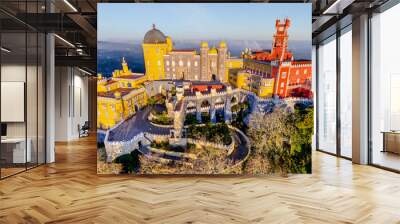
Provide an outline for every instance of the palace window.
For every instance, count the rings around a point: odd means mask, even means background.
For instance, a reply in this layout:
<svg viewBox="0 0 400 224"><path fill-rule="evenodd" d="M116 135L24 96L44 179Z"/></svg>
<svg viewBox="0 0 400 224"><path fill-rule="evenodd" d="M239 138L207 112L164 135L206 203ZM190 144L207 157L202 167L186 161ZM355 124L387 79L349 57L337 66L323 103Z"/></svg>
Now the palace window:
<svg viewBox="0 0 400 224"><path fill-rule="evenodd" d="M296 75L299 75L299 70L296 70Z"/></svg>
<svg viewBox="0 0 400 224"><path fill-rule="evenodd" d="M158 63L158 67L159 66L161 65L161 61L159 59L157 63Z"/></svg>
<svg viewBox="0 0 400 224"><path fill-rule="evenodd" d="M172 61L172 67L175 67L175 61Z"/></svg>
<svg viewBox="0 0 400 224"><path fill-rule="evenodd" d="M282 78L286 78L286 72L283 72L282 74Z"/></svg>
<svg viewBox="0 0 400 224"><path fill-rule="evenodd" d="M308 70L306 68L304 71L304 74L307 74Z"/></svg>
<svg viewBox="0 0 400 224"><path fill-rule="evenodd" d="M170 65L170 64L168 60L166 62L167 67L168 66Z"/></svg>
<svg viewBox="0 0 400 224"><path fill-rule="evenodd" d="M191 66L191 62L189 60L187 63L188 68L189 67Z"/></svg>
<svg viewBox="0 0 400 224"><path fill-rule="evenodd" d="M179 66L183 66L183 63L181 59L179 62Z"/></svg>
<svg viewBox="0 0 400 224"><path fill-rule="evenodd" d="M195 68L196 67L198 66L198 62L196 60L194 63Z"/></svg>

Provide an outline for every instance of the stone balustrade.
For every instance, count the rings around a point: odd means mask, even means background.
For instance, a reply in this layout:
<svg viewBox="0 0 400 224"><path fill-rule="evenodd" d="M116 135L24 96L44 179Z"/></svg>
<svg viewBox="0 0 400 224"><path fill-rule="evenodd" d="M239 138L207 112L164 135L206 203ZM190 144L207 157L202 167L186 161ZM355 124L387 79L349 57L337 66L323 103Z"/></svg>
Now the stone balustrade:
<svg viewBox="0 0 400 224"><path fill-rule="evenodd" d="M229 156L233 151L234 149L234 141L233 137L232 140L231 144L227 145L216 143L211 142L207 141L199 140L197 139L187 138L187 142L192 144L196 144L205 147L211 147L219 149L226 150L228 153Z"/></svg>
<svg viewBox="0 0 400 224"><path fill-rule="evenodd" d="M104 141L107 157L107 162L111 162L116 158L121 155L130 153L132 151L139 148L139 142L144 141L144 133L141 133L135 136L131 139L127 141L109 141L108 138L108 133L107 133Z"/></svg>
<svg viewBox="0 0 400 224"><path fill-rule="evenodd" d="M107 162L111 162L116 158L121 155L130 153L131 152L136 149L139 149L139 142L142 144L150 140L151 141L168 141L169 137L169 135L156 134L153 133L143 132L138 134L131 139L127 141L109 141L108 138L108 132L106 135L104 142L107 155Z"/></svg>
<svg viewBox="0 0 400 224"><path fill-rule="evenodd" d="M166 155L175 157L180 158L189 159L193 160L198 158L197 157L195 154L189 153L177 152L161 149L156 148L152 147L148 147L151 152L156 153L160 155Z"/></svg>
<svg viewBox="0 0 400 224"><path fill-rule="evenodd" d="M298 102L309 103L313 102L313 99L298 97L287 97L289 98L285 98L284 101L287 102Z"/></svg>

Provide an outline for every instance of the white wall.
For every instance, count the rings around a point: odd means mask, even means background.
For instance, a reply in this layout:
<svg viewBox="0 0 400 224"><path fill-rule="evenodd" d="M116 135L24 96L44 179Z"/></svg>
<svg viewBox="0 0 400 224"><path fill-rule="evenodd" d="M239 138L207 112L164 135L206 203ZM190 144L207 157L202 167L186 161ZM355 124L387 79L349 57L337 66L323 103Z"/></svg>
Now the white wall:
<svg viewBox="0 0 400 224"><path fill-rule="evenodd" d="M56 67L55 70L55 128L55 141L66 141L68 138L68 121L69 113L68 109L69 105L68 106L69 95L68 97L69 92L68 87L69 89L69 69L66 67Z"/></svg>
<svg viewBox="0 0 400 224"><path fill-rule="evenodd" d="M36 87L37 83L36 76L32 78L32 74L36 74L36 66L28 66L16 64L4 64L1 68L1 81L8 82L6 81L12 82L16 81L19 82L23 82L27 83L27 111L28 133L28 138L30 133L30 129L35 130L35 137L36 135L36 123L37 117L36 110L37 104L36 91ZM25 122L7 122L7 133L9 137L25 137ZM25 79L26 72L28 72L28 84ZM7 110L7 108L2 108L2 110ZM40 107L41 105L37 105Z"/></svg>
<svg viewBox="0 0 400 224"><path fill-rule="evenodd" d="M6 63L1 66L1 82L24 82L26 85L26 105L22 109L24 114L26 109L26 120L22 122L7 122L7 137L12 138L24 138L25 134L29 140L30 148L31 148L32 162L36 162L37 158L39 163L44 163L45 137L45 133L44 128L45 124L44 111L44 75L41 70L41 67L15 63ZM0 109L12 113L10 108L2 108Z"/></svg>
<svg viewBox="0 0 400 224"><path fill-rule="evenodd" d="M88 119L88 78L81 72L78 69L70 67L56 67L55 94L55 141L70 141L79 137L78 129L78 125L83 125Z"/></svg>
<svg viewBox="0 0 400 224"><path fill-rule="evenodd" d="M25 82L26 68L24 63L24 65L14 64L6 64L1 66L1 81L12 81ZM7 122L7 137L25 137L25 122ZM1 108L1 110L5 110L8 108Z"/></svg>

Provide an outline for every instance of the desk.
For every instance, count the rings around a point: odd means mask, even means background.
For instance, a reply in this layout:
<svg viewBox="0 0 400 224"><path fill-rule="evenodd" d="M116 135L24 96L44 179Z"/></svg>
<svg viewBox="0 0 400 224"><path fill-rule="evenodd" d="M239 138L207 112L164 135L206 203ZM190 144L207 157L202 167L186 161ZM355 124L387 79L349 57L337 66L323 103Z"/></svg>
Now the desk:
<svg viewBox="0 0 400 224"><path fill-rule="evenodd" d="M383 137L383 152L390 152L400 154L400 131L384 131L383 133L382 131Z"/></svg>
<svg viewBox="0 0 400 224"><path fill-rule="evenodd" d="M12 160L11 162L11 156L9 156L10 158L4 158L9 161L7 162L14 163L22 163L31 162L31 156L32 158L31 151L31 139L28 138L25 142L25 138L4 138L6 139L1 139L2 151L2 156L4 159L3 154L8 154L6 153L11 152L12 156ZM28 143L25 152L25 146L26 142Z"/></svg>

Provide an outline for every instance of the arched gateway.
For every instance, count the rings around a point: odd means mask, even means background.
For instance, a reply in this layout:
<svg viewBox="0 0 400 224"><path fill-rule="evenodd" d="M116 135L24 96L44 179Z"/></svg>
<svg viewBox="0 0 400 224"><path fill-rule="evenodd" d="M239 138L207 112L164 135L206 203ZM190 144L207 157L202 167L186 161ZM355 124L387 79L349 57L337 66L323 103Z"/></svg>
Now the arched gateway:
<svg viewBox="0 0 400 224"><path fill-rule="evenodd" d="M231 108L233 105L238 103L239 99L243 99L244 95L240 90L236 89L231 89L231 86L222 91L218 91L212 88L211 91L203 95L201 92L196 92L196 94L192 96L188 96L183 98L184 104L184 110L186 114L196 114L197 120L201 122L201 113L209 113L211 122L216 122L216 113L223 113L223 117L225 121L229 123L232 119Z"/></svg>

